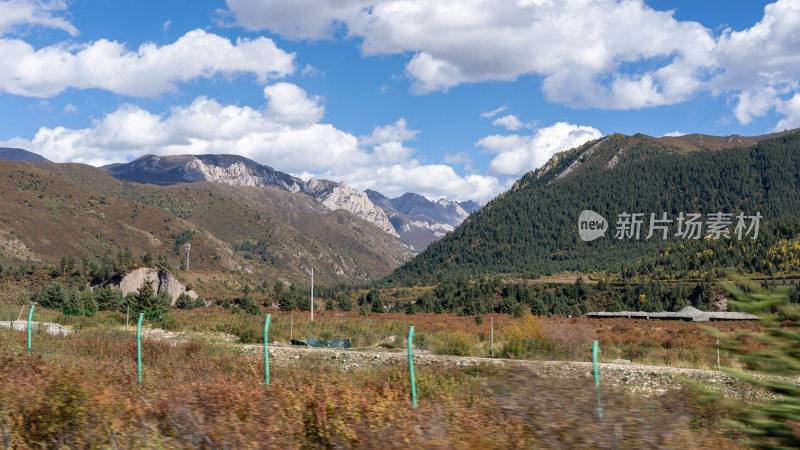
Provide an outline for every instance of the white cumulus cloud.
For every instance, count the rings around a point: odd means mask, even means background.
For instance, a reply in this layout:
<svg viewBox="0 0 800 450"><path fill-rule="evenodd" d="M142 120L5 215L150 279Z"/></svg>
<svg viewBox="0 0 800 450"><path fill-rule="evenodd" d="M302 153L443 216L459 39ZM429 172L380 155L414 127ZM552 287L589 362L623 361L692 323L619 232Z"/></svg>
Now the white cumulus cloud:
<svg viewBox="0 0 800 450"><path fill-rule="evenodd" d="M362 145L367 145L382 144L394 141L398 141L400 142L414 139L419 132L419 130L408 129L405 119L401 118L394 123L385 126L375 127L370 136L363 136L359 139Z"/></svg>
<svg viewBox="0 0 800 450"><path fill-rule="evenodd" d="M524 127L526 125L518 119L515 115L511 114L509 115L503 116L493 121L491 125L504 127L507 129L512 131L516 131Z"/></svg>
<svg viewBox="0 0 800 450"><path fill-rule="evenodd" d="M228 6L234 14L239 24L248 29L253 30L270 29L290 39L320 39L332 37L338 25L342 25L355 17L362 8L370 6L374 2L370 0L338 0L334 1L300 0L287 1L275 0L262 1L240 0L227 0Z"/></svg>
<svg viewBox="0 0 800 450"><path fill-rule="evenodd" d="M468 171L472 170L473 164L474 162L470 155L465 152L458 152L460 153L451 154L449 153L444 155L444 162L447 164L457 164L463 166L464 169Z"/></svg>
<svg viewBox="0 0 800 450"><path fill-rule="evenodd" d="M4 35L13 31L17 28L29 26L33 26L60 29L73 36L78 35L78 30L68 21L57 14L66 10L66 2L59 0L46 1L36 0L7 0L5 1L0 1L0 36Z"/></svg>
<svg viewBox="0 0 800 450"><path fill-rule="evenodd" d="M308 98L306 92L296 85L283 82L265 87L264 94L268 102L267 111L272 118L277 122L295 126L311 125L321 120L324 114L324 108L319 104L320 98L316 97Z"/></svg>
<svg viewBox="0 0 800 450"><path fill-rule="evenodd" d="M234 75L250 73L263 82L290 74L294 71L294 55L279 49L271 39L261 37L254 39L240 39L235 42L199 29L187 33L174 43L160 47L152 43L143 44L137 51L128 50L123 44L103 39L73 48L65 45L55 45L37 49L22 40L14 39L0 39L0 92L33 97L50 97L70 88L82 89L99 88L119 94L134 96L155 96L175 89L175 83L203 77L208 78L221 74Z"/></svg>
<svg viewBox="0 0 800 450"><path fill-rule="evenodd" d="M84 129L72 129L65 127L41 128L31 140L15 138L1 144L29 149L55 162L80 162L97 165L130 160L147 153L161 155L184 154L239 154L282 171L341 181L361 189L371 188L392 196L410 191L422 193L432 199L442 198L485 200L496 196L503 188L495 177L479 175L460 176L451 166L440 164L423 164L414 157L414 149L404 146L404 141L415 138L419 130L409 129L403 117L392 124L376 127L370 135L360 138L321 122L324 112L320 97L309 95L297 85L281 82L264 87L265 105L261 108L221 104L216 100L201 96L189 104L175 107L159 115L132 104L124 105Z"/></svg>
<svg viewBox="0 0 800 450"><path fill-rule="evenodd" d="M798 93L778 106L778 111L786 116L775 126L774 131L781 131L800 127L800 93Z"/></svg>
<svg viewBox="0 0 800 450"><path fill-rule="evenodd" d="M361 38L364 55L412 54L405 70L412 80L412 90L420 94L447 89L462 83L496 80L514 80L525 73L544 76L544 91L551 100L583 107L616 108L639 108L682 101L698 89L698 81L714 43L709 31L697 23L676 21L671 13L653 10L640 1L590 0L496 2L489 0L385 0L336 2L320 8L308 8L307 1L287 3L276 0L228 0L228 6L241 24L250 29L268 29L291 38L327 38L337 24L346 26L347 34ZM651 62L635 74L623 73L621 65Z"/></svg>
<svg viewBox="0 0 800 450"><path fill-rule="evenodd" d="M505 189L495 177L475 174L463 176L459 176L451 166L442 164L422 164L416 160L412 160L389 165L363 166L344 173L330 172L323 175L332 179L341 179L347 184L362 190L371 189L376 190L390 197L395 197L407 192L414 192L424 196L431 200L435 200L443 197L454 200L487 200L494 197Z"/></svg>
<svg viewBox="0 0 800 450"><path fill-rule="evenodd" d="M357 147L357 138L330 125L318 122L325 110L314 97L310 98L300 87L286 83L278 83L264 88L266 104L262 109L221 104L215 100L200 96L188 105L173 107L167 114L155 114L134 105L124 105L86 129L41 128L29 144L29 148L56 162L76 161L97 165L128 160L149 153L164 155L173 154L232 153L239 154L291 172L306 170L318 171L368 162L368 156Z"/></svg>
<svg viewBox="0 0 800 450"><path fill-rule="evenodd" d="M766 6L763 19L750 28L740 31L726 30L720 38L713 57L724 70L714 81L714 89L719 92L732 92L737 101L733 114L740 123L747 124L756 117L763 116L773 109L787 116L774 127L776 131L789 127L800 127L800 121L793 113L792 103L800 91L800 35L797 31L800 27L800 2L789 0L781 0Z"/></svg>
<svg viewBox="0 0 800 450"><path fill-rule="evenodd" d="M405 70L415 94L447 90L460 84L493 80L512 81L529 74L541 76L541 88L548 100L577 108L638 109L679 103L705 92L730 98L735 105L734 117L744 124L773 110L781 114L793 111L790 102L799 91L800 67L800 4L795 0L780 0L766 6L761 20L745 30L726 30L718 36L697 22L675 20L673 11L656 11L641 0L528 0L500 2L489 0L347 0L330 2L263 0L227 0L231 12L241 25L254 30L267 29L293 39L323 39L335 36L334 30L359 39L364 56L396 54L410 55ZM788 116L776 128L795 122Z"/></svg>
<svg viewBox="0 0 800 450"><path fill-rule="evenodd" d="M599 130L592 127L559 122L551 126L538 129L533 135L493 135L482 138L475 145L483 148L487 151L496 155L491 161L489 167L489 174L501 177L518 176L540 167L550 159L555 153L579 146L590 140L597 139L602 135Z"/></svg>

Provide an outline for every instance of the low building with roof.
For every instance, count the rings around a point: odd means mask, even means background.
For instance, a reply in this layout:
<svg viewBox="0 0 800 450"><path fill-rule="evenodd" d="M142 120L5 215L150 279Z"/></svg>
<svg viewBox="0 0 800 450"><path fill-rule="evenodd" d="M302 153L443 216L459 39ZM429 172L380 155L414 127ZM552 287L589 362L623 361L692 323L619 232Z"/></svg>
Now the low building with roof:
<svg viewBox="0 0 800 450"><path fill-rule="evenodd" d="M635 318L669 320L680 320L697 322L731 320L759 320L759 316L744 312L711 312L699 310L691 306L687 306L678 312L644 312L640 311L606 312L590 312L583 315L583 317L596 318Z"/></svg>

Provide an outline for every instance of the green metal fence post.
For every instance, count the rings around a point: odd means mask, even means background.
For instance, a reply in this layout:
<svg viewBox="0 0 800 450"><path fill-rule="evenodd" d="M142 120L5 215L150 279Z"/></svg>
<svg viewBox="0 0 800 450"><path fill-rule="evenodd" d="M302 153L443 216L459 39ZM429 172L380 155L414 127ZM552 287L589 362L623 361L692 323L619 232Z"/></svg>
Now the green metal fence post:
<svg viewBox="0 0 800 450"><path fill-rule="evenodd" d="M408 348L409 364L410 376L411 394L413 406L416 408L417 406L417 396L415 382L415 377L413 361L413 335L414 327L410 325L409 329L408 340Z"/></svg>
<svg viewBox="0 0 800 450"><path fill-rule="evenodd" d="M268 337L268 332L271 319L271 315L267 313L264 328L264 350L265 372L265 380L266 386L269 386L270 382L269 360Z"/></svg>
<svg viewBox="0 0 800 450"><path fill-rule="evenodd" d="M27 339L28 337L27 344L27 350L30 355L32 343L32 335L31 331L32 325L32 318L34 311L35 305L31 305L28 317L27 328Z"/></svg>
<svg viewBox="0 0 800 450"><path fill-rule="evenodd" d="M594 378L596 389L597 400L598 406L598 417L602 419L603 415L601 399L599 387L598 355L599 351L599 343L595 340L593 343L592 354L593 366Z"/></svg>
<svg viewBox="0 0 800 450"><path fill-rule="evenodd" d="M141 387L142 384L142 363L141 340L141 329L144 316L144 313L140 313L137 326L137 362L138 378L138 382Z"/></svg>

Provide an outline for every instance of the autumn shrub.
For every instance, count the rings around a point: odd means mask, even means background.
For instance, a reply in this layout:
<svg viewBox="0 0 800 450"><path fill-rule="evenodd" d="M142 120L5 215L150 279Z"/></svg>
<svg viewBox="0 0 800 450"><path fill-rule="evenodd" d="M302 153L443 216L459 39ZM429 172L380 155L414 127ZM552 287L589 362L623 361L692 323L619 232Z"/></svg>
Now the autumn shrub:
<svg viewBox="0 0 800 450"><path fill-rule="evenodd" d="M216 325L215 330L221 332L233 335L239 338L239 342L244 344L263 343L263 325L252 321L232 320L232 321L220 323Z"/></svg>
<svg viewBox="0 0 800 450"><path fill-rule="evenodd" d="M171 331L180 331L185 330L186 327L184 322L174 315L166 314L153 320L153 326L166 330Z"/></svg>
<svg viewBox="0 0 800 450"><path fill-rule="evenodd" d="M458 334L429 334L426 338L426 346L433 352L437 354L460 356L475 356L477 339L473 336L462 335Z"/></svg>
<svg viewBox="0 0 800 450"><path fill-rule="evenodd" d="M543 328L539 317L529 313L518 319L510 322L503 328L502 332L503 344L502 353L507 356L514 357L522 357L531 352L533 342L538 341L544 341Z"/></svg>
<svg viewBox="0 0 800 450"><path fill-rule="evenodd" d="M531 314L527 314L517 320L512 321L506 324L502 331L502 336L507 339L534 340L544 340L543 326L539 317Z"/></svg>
<svg viewBox="0 0 800 450"><path fill-rule="evenodd" d="M554 321L543 321L542 329L542 333L545 339L549 341L577 344L591 343L592 341L597 339L597 332L585 321Z"/></svg>
<svg viewBox="0 0 800 450"><path fill-rule="evenodd" d="M29 409L22 426L30 442L44 443L46 446L59 447L67 443L76 441L76 434L82 434L81 430L90 424L92 411L90 394L86 388L76 377L85 374L65 372L55 374L54 378L44 387L39 400ZM92 441L86 442L87 446L92 446Z"/></svg>

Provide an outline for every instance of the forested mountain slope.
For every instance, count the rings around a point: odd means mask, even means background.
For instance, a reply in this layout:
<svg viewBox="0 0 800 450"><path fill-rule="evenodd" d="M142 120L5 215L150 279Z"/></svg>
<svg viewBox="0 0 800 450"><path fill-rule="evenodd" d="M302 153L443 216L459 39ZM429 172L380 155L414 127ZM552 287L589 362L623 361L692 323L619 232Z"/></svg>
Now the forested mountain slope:
<svg viewBox="0 0 800 450"><path fill-rule="evenodd" d="M509 191L501 195L472 216L453 232L386 278L389 283L410 284L431 282L453 275L519 274L535 277L563 271L594 272L603 271L628 275L638 273L664 277L685 276L703 276L730 266L749 273L796 272L800 247L796 242L800 208L800 134L795 132L766 137L746 138L755 145L736 148L737 139L729 139L727 144L716 139L713 149L697 146L688 138L683 141L658 139L643 135L627 136L615 134L557 155L541 169L527 174ZM752 241L753 231L743 239L707 239L709 219L716 213L731 214L730 235L735 230L737 214L750 217L761 214L759 239ZM578 234L578 218L583 210L592 210L607 219L609 228L603 237L585 243ZM643 220L640 239L616 239L617 223L623 213L640 213ZM676 235L680 214L702 214L703 223L700 240ZM651 212L660 220L666 212L669 223L668 238L663 240L660 232L647 240Z"/></svg>

